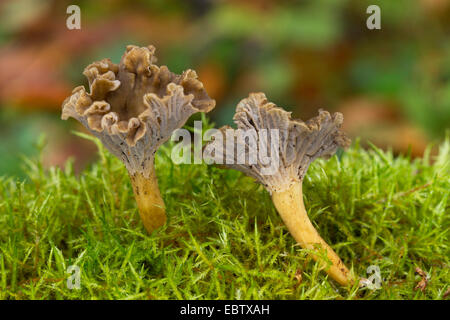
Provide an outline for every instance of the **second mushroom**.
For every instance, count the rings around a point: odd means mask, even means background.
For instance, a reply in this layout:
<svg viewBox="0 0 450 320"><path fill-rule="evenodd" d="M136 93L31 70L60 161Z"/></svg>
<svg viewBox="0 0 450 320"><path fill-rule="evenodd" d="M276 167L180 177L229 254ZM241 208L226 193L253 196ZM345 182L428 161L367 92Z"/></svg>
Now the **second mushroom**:
<svg viewBox="0 0 450 320"><path fill-rule="evenodd" d="M179 75L170 72L167 67L155 65L154 46L140 47L129 45L118 66L107 59L92 63L86 67L83 73L89 81L90 94L81 85L73 90L72 95L65 100L62 107L62 119L74 118L80 122L101 141L109 151L122 160L128 171L143 224L149 233L164 224L166 220L165 207L159 190L154 167L155 150L171 137L173 131L183 126L189 117L196 112L209 112L215 105L215 101L208 96L202 84L193 70L188 70Z"/></svg>
<svg viewBox="0 0 450 320"><path fill-rule="evenodd" d="M321 264L332 278L342 285L348 285L354 282L352 275L336 253L321 237L312 224L306 212L303 201L302 186L303 179L311 162L320 157L329 157L335 153L338 147L347 147L350 141L340 129L344 118L339 112L332 115L325 111L320 111L318 116L305 122L292 119L290 113L267 101L266 96L262 93L253 93L238 104L234 118L237 129L226 127L221 128L222 133L216 136L205 148L205 154L209 155L211 160L242 172L252 177L265 186L271 195L273 203L288 229L300 246L311 251L313 258ZM272 136L272 131L278 134Z"/></svg>

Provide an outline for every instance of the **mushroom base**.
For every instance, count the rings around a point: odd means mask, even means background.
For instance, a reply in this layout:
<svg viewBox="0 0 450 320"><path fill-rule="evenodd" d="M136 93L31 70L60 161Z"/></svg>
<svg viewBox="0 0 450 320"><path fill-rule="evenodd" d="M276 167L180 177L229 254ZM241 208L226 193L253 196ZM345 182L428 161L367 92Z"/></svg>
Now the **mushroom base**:
<svg viewBox="0 0 450 320"><path fill-rule="evenodd" d="M348 270L339 257L329 245L322 239L317 231L312 224L306 212L303 201L302 192L302 186L301 182L296 182L287 190L280 192L273 192L272 199L275 206L285 224L292 235L302 248L318 252L326 253L327 259L325 259L325 255L317 254L312 254L313 259L320 262L328 274L341 285L346 286L354 283L353 277Z"/></svg>
<svg viewBox="0 0 450 320"><path fill-rule="evenodd" d="M130 175L131 182L141 218L148 233L152 233L156 229L164 225L166 221L165 205L161 197L155 172L153 165L147 178L141 173L137 172Z"/></svg>

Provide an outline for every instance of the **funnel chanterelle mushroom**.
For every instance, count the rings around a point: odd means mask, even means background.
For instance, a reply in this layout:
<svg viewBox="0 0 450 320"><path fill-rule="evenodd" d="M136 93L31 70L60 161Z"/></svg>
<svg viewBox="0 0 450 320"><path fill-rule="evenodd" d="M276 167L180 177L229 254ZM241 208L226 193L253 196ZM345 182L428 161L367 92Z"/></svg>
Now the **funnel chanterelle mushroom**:
<svg viewBox="0 0 450 320"><path fill-rule="evenodd" d="M215 101L210 99L194 71L188 70L179 75L170 72L166 66L157 67L154 46L140 47L129 45L118 66L107 59L92 63L86 67L83 73L89 80L90 93L86 92L83 86L76 87L70 96L64 102L62 108L62 119L74 118L80 122L91 132L100 139L107 149L123 161L129 173L140 214L146 229L150 232L164 224L166 220L164 203L160 194L154 169L154 156L159 146L169 139L173 131L183 126L189 117L196 112L209 112L215 105Z"/></svg>
<svg viewBox="0 0 450 320"><path fill-rule="evenodd" d="M329 157L335 153L338 147L347 147L350 141L340 129L343 119L342 113L331 114L320 109L318 116L306 122L291 119L290 113L267 101L266 96L262 93L252 93L238 104L234 120L238 128L232 135L236 143L226 143L220 140L214 140L206 146L205 153L224 164L227 157L232 158L225 166L238 170L254 178L264 185L271 195L274 204L282 219L297 242L304 248L311 250L324 250L331 264L327 270L328 274L340 284L345 285L353 283L353 279L349 271L335 252L320 236L309 219L304 206L302 194L302 181L311 162L320 157ZM249 156L258 154L262 146L266 146L264 152L271 157L277 157L279 164L276 173L266 174L263 169L267 167L267 163L263 163L258 156L256 163L249 164ZM244 138L238 134L251 129L254 133L249 135L255 139L256 143L249 143L249 139ZM279 141L271 141L270 129L278 129ZM245 164L239 164L239 148L245 152ZM326 260L320 258L320 254L313 254L313 258L321 262L324 267ZM270 155L270 145L278 145ZM222 131L230 130L230 127L222 127ZM262 129L267 129L266 134L261 134ZM224 138L229 136L223 131Z"/></svg>

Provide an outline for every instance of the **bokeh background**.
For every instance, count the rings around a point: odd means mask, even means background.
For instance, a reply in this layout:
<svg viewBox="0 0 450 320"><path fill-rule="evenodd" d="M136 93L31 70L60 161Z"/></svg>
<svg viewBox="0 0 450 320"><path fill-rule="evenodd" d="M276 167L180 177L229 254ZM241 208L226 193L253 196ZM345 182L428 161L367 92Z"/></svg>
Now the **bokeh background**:
<svg viewBox="0 0 450 320"><path fill-rule="evenodd" d="M217 108L209 115L216 125L231 124L236 104L250 92L263 91L271 101L293 112L294 116L305 120L317 114L319 108L343 112L345 119L345 129L352 138L360 137L363 145L369 141L382 148L392 148L393 152L421 156L428 144L441 141L450 125L450 0L313 0L295 1L255 0L251 1L189 0L124 0L90 1L36 0L2 0L0 6L0 175L22 176L23 157L34 157L45 144L42 154L45 166L64 164L72 156L75 160L75 167L79 170L95 158L96 149L93 144L72 134L72 130L85 131L75 120L60 121L61 104L75 86L88 84L82 73L85 66L95 60L109 57L117 64L127 44L156 45L158 63L167 65L171 71L179 73L188 68L195 69L208 92L217 102ZM81 7L81 30L66 29L67 8L72 3ZM372 3L381 7L381 30L368 30L366 9Z"/></svg>

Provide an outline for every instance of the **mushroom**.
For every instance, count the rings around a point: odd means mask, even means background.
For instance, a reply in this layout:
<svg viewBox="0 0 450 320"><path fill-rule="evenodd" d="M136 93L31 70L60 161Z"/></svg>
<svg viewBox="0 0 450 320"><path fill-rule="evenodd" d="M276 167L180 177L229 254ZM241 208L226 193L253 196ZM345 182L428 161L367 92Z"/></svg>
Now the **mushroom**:
<svg viewBox="0 0 450 320"><path fill-rule="evenodd" d="M329 157L335 153L338 147L348 147L350 141L340 129L343 122L343 116L339 112L332 115L326 111L320 110L319 115L306 122L291 119L291 113L280 108L268 101L264 93L252 93L237 105L236 112L233 119L237 126L237 130L226 127L221 128L222 134L217 136L205 146L205 155L209 161L223 164L227 167L236 169L254 178L267 189L278 212L292 235L301 247L312 251L312 257L324 267L329 275L342 285L353 284L353 278L348 270L334 250L324 241L316 230L308 217L303 201L302 188L302 182L310 163L319 157ZM226 137L226 139L217 139L218 136ZM267 152L269 161L264 158ZM229 139L233 140L231 144Z"/></svg>
<svg viewBox="0 0 450 320"><path fill-rule="evenodd" d="M173 131L183 126L189 117L196 112L209 112L215 105L215 101L208 96L195 71L188 70L179 75L170 72L166 66L156 66L155 50L154 46L140 47L129 45L119 64L114 64L108 58L88 65L83 72L89 81L90 93L87 93L83 86L76 87L62 105L62 119L74 118L80 122L105 145L107 149L124 163L129 174L142 221L149 234L166 222L165 206L158 187L154 164L155 153L159 146L169 139Z"/></svg>

